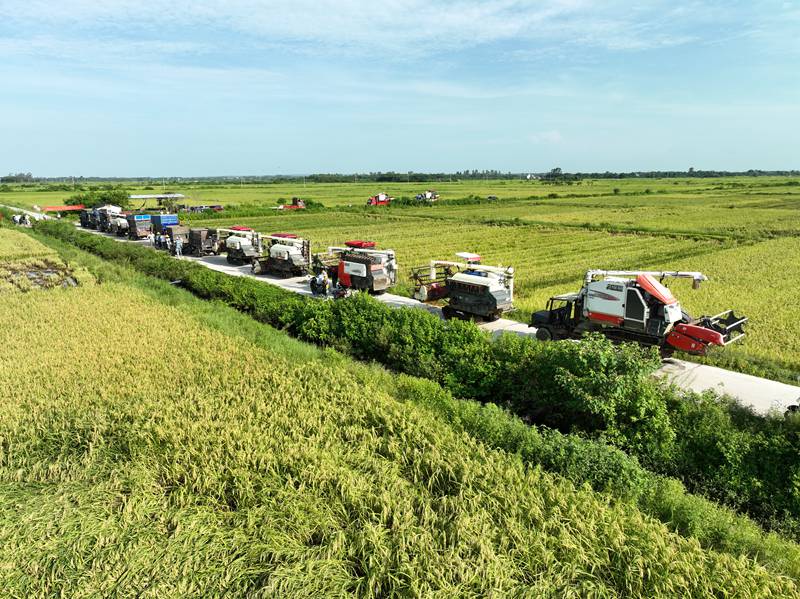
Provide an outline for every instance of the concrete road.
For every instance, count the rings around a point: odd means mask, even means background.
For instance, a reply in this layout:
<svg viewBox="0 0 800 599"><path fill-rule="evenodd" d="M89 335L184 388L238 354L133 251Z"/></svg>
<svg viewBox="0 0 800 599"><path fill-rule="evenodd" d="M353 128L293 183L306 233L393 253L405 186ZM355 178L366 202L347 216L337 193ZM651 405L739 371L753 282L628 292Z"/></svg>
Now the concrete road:
<svg viewBox="0 0 800 599"><path fill-rule="evenodd" d="M729 395L741 404L750 407L758 414L783 413L790 405L800 405L800 387L714 367L675 359L664 360L663 366L656 372L656 376L665 378L682 389L699 392L710 390ZM298 294L311 296L308 277L280 278L263 275L253 275L250 266L236 266L228 264L225 257L217 256L199 257L183 257L182 259L196 262L208 268L234 276L247 276L267 284L275 285ZM523 323L507 319L500 319L490 323L477 323L481 328L490 332L495 336L507 332L519 335L535 335L536 330ZM407 307L426 310L441 317L441 309L407 297L385 293L374 298L394 308ZM119 241L148 245L146 241L133 241L89 230L89 232L110 237Z"/></svg>

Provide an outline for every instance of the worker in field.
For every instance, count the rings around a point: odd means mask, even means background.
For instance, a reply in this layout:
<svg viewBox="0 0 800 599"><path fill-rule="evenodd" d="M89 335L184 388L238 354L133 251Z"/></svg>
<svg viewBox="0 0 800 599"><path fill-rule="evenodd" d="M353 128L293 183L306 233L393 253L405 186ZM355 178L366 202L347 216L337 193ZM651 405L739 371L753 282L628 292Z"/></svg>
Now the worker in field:
<svg viewBox="0 0 800 599"><path fill-rule="evenodd" d="M181 238L179 236L175 241L175 254L177 257L181 257L182 255L183 242Z"/></svg>

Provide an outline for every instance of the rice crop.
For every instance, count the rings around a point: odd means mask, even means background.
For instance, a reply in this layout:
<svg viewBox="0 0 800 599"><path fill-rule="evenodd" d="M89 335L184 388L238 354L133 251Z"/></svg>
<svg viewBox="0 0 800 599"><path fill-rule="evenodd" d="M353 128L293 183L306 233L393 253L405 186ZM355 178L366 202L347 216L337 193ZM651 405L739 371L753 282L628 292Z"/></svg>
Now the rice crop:
<svg viewBox="0 0 800 599"><path fill-rule="evenodd" d="M341 365L316 359L296 363L274 351L208 328L186 314L119 283L27 295L0 296L0 327L4 360L0 361L0 388L5 404L0 416L0 586L8 596L232 597L319 596L741 597L798 596L795 584L747 560L702 550L696 542L678 537L634 509L535 469L526 469L517 457L488 449Z"/></svg>

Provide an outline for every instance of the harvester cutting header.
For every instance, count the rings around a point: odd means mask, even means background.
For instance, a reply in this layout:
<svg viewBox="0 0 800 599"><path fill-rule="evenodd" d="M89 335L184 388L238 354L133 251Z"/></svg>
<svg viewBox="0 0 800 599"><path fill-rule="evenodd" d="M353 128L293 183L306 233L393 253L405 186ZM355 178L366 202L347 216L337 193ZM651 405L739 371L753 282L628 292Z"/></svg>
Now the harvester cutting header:
<svg viewBox="0 0 800 599"><path fill-rule="evenodd" d="M629 271L591 270L586 273L583 286L579 292L555 296L550 299L546 310L534 313L530 326L537 328L537 338L543 340L577 338L588 332L599 332L612 339L660 347L664 355L679 350L696 355L705 355L711 346L725 346L744 337L743 328L748 319L737 317L731 309L714 316L693 318L683 310L671 292L662 282L668 278L692 278L694 289L708 278L699 272L663 271Z"/></svg>

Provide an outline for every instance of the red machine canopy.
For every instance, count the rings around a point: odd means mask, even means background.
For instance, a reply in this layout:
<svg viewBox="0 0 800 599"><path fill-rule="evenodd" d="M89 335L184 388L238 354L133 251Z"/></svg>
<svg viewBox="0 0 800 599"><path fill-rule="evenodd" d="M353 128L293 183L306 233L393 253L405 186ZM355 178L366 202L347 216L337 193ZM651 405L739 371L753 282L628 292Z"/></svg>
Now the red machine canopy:
<svg viewBox="0 0 800 599"><path fill-rule="evenodd" d="M44 206L42 209L43 212L61 212L78 211L83 209L86 207L82 204L77 205L73 205L51 206Z"/></svg>
<svg viewBox="0 0 800 599"><path fill-rule="evenodd" d="M298 237L296 234L286 233L274 233L270 236L275 237L289 238L294 239Z"/></svg>
<svg viewBox="0 0 800 599"><path fill-rule="evenodd" d="M376 242L372 241L355 240L345 241L345 246L352 248L363 248L361 249L370 248L376 248Z"/></svg>
<svg viewBox="0 0 800 599"><path fill-rule="evenodd" d="M245 226L238 225L230 226L230 230L241 231L252 231L253 229L249 227Z"/></svg>
<svg viewBox="0 0 800 599"><path fill-rule="evenodd" d="M671 305L677 302L670 290L663 285L650 275L641 274L637 276L637 284L651 295L661 302L666 305Z"/></svg>

